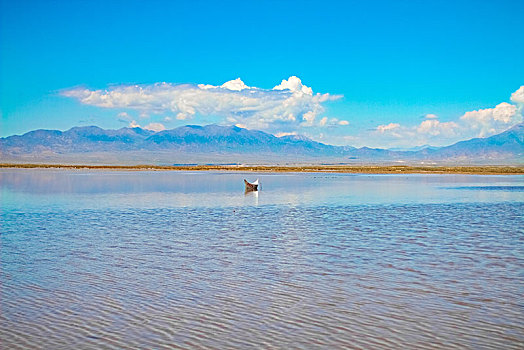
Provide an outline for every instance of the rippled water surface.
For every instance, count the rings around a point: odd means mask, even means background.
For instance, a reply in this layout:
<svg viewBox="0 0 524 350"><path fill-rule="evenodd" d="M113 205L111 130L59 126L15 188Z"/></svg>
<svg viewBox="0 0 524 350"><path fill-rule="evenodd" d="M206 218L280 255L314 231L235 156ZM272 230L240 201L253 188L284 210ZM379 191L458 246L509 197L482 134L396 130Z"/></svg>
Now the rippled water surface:
<svg viewBox="0 0 524 350"><path fill-rule="evenodd" d="M520 176L299 174L268 174L46 170L5 170L0 170L1 198L1 288L0 339L2 348L73 349L103 348L272 349L316 348L413 349L522 349L524 345L524 178ZM245 194L242 180L260 178L261 192Z"/></svg>

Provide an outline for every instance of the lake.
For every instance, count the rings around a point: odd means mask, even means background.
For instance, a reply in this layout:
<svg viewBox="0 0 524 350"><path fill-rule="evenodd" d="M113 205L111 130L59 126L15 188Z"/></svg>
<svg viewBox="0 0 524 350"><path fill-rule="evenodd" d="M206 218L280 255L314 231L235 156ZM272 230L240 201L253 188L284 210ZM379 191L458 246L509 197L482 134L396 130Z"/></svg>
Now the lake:
<svg viewBox="0 0 524 350"><path fill-rule="evenodd" d="M3 349L174 349L300 349L522 349L524 345L524 176L426 175L402 175L194 172L1 169L1 289L0 338ZM243 179L260 179L260 192L244 193Z"/></svg>

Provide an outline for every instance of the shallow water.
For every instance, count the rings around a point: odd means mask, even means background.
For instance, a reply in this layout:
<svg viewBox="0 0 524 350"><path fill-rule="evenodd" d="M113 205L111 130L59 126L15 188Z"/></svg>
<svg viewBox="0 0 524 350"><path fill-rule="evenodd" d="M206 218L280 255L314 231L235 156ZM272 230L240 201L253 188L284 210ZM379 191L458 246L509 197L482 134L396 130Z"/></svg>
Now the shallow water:
<svg viewBox="0 0 524 350"><path fill-rule="evenodd" d="M524 290L524 176L294 174L257 174L190 172L130 172L75 170L5 170L0 171L2 203L1 224L1 293L0 336L2 348L80 349L89 348L204 348L209 349L254 348L493 349L521 349L524 345L524 319L522 297ZM261 192L244 194L242 180L260 178Z"/></svg>

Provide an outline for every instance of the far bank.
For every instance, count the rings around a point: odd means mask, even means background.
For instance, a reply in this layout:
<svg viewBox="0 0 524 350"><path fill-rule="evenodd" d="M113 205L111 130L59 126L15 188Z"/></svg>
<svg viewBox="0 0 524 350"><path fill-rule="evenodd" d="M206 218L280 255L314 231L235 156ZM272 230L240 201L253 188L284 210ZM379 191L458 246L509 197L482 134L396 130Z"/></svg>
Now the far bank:
<svg viewBox="0 0 524 350"><path fill-rule="evenodd" d="M401 173L410 174L467 174L490 175L524 175L524 166L454 166L432 166L386 165L307 165L295 166L273 165L179 165L175 166L143 165L108 165L54 164L25 164L1 163L0 168L39 169L71 169L114 170L143 171L220 171L243 172L309 172L332 173L356 173L379 174L397 174Z"/></svg>

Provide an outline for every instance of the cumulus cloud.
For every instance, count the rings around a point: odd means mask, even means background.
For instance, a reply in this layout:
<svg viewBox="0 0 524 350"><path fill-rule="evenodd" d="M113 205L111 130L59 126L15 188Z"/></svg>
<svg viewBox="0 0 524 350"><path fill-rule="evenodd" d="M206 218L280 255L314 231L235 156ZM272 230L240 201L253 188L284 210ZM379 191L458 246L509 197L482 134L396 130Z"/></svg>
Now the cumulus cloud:
<svg viewBox="0 0 524 350"><path fill-rule="evenodd" d="M249 128L265 130L270 132L282 130L281 128L317 126L328 122L316 122L317 117L325 111L324 102L340 99L341 95L314 93L310 87L304 85L298 77L293 76L270 89L264 89L248 86L239 78L227 82L219 86L204 84L181 84L159 83L148 85L121 85L102 90L93 90L85 88L75 88L62 91L62 95L76 99L84 104L107 108L122 108L135 110L141 115L168 113L173 113L178 120L186 120L195 118L199 116L215 116L218 123L241 124Z"/></svg>
<svg viewBox="0 0 524 350"><path fill-rule="evenodd" d="M524 86L521 86L520 88L513 93L512 92L511 98L510 98L512 102L519 104L524 104Z"/></svg>
<svg viewBox="0 0 524 350"><path fill-rule="evenodd" d="M314 122L316 115L317 114L312 111L307 111L309 112L304 113L302 117L303 120L301 125L306 126L312 126Z"/></svg>
<svg viewBox="0 0 524 350"><path fill-rule="evenodd" d="M140 125L134 120L133 120L129 123L128 127L133 128L140 127Z"/></svg>
<svg viewBox="0 0 524 350"><path fill-rule="evenodd" d="M150 123L143 128L145 129L157 132L162 131L166 129L164 125L160 123Z"/></svg>
<svg viewBox="0 0 524 350"><path fill-rule="evenodd" d="M387 131L394 130L400 127L400 124L396 123L390 123L386 125L381 125L377 126L376 130L381 133L383 133Z"/></svg>
<svg viewBox="0 0 524 350"><path fill-rule="evenodd" d="M514 104L503 102L492 108L481 109L467 112L455 121L441 122L436 114L427 114L424 119L420 124L413 126L407 126L396 123L390 123L386 125L379 125L374 131L375 140L378 135L382 136L377 143L379 144L388 143L398 145L420 145L430 143L434 145L441 145L450 144L462 140L477 137L487 137L504 131L519 123L523 120L522 112L524 104L524 85L512 94L510 99Z"/></svg>
<svg viewBox="0 0 524 350"><path fill-rule="evenodd" d="M427 119L420 123L420 125L416 127L416 131L420 134L424 134L434 136L442 135L447 136L454 136L455 132L458 127L458 124L454 122L441 122L435 119Z"/></svg>
<svg viewBox="0 0 524 350"><path fill-rule="evenodd" d="M489 136L504 130L511 126L516 124L522 120L522 116L517 111L517 106L509 103L503 102L492 108L483 109L467 112L459 119L464 122L474 130L478 130L478 137L484 137Z"/></svg>
<svg viewBox="0 0 524 350"><path fill-rule="evenodd" d="M391 123L379 126L367 136L367 141L372 142L374 147L389 147L393 146L400 147L407 147L427 144L438 145L450 144L449 140L457 136L456 129L459 126L454 122L440 122L436 117L427 119L414 126L405 126L398 123ZM362 136L360 142L366 141Z"/></svg>
<svg viewBox="0 0 524 350"><path fill-rule="evenodd" d="M510 100L517 105L517 109L519 114L522 116L524 112L524 86L522 86L512 94Z"/></svg>
<svg viewBox="0 0 524 350"><path fill-rule="evenodd" d="M313 92L311 88L306 86L302 84L301 80L297 77L296 76L292 76L287 80L282 80L281 84L278 85L273 88L273 90L289 90L293 92L297 92L309 95L313 95Z"/></svg>
<svg viewBox="0 0 524 350"><path fill-rule="evenodd" d="M237 79L229 81L220 86L220 87L233 91L241 91L245 89L250 89L252 88L248 86L239 78L237 78Z"/></svg>
<svg viewBox="0 0 524 350"><path fill-rule="evenodd" d="M524 93L524 86L522 86L511 94L510 100L513 104L503 102L497 105L493 108L480 109L478 110L467 112L460 118L460 123L462 128L469 128L475 132L475 137L487 137L501 132L523 121Z"/></svg>

